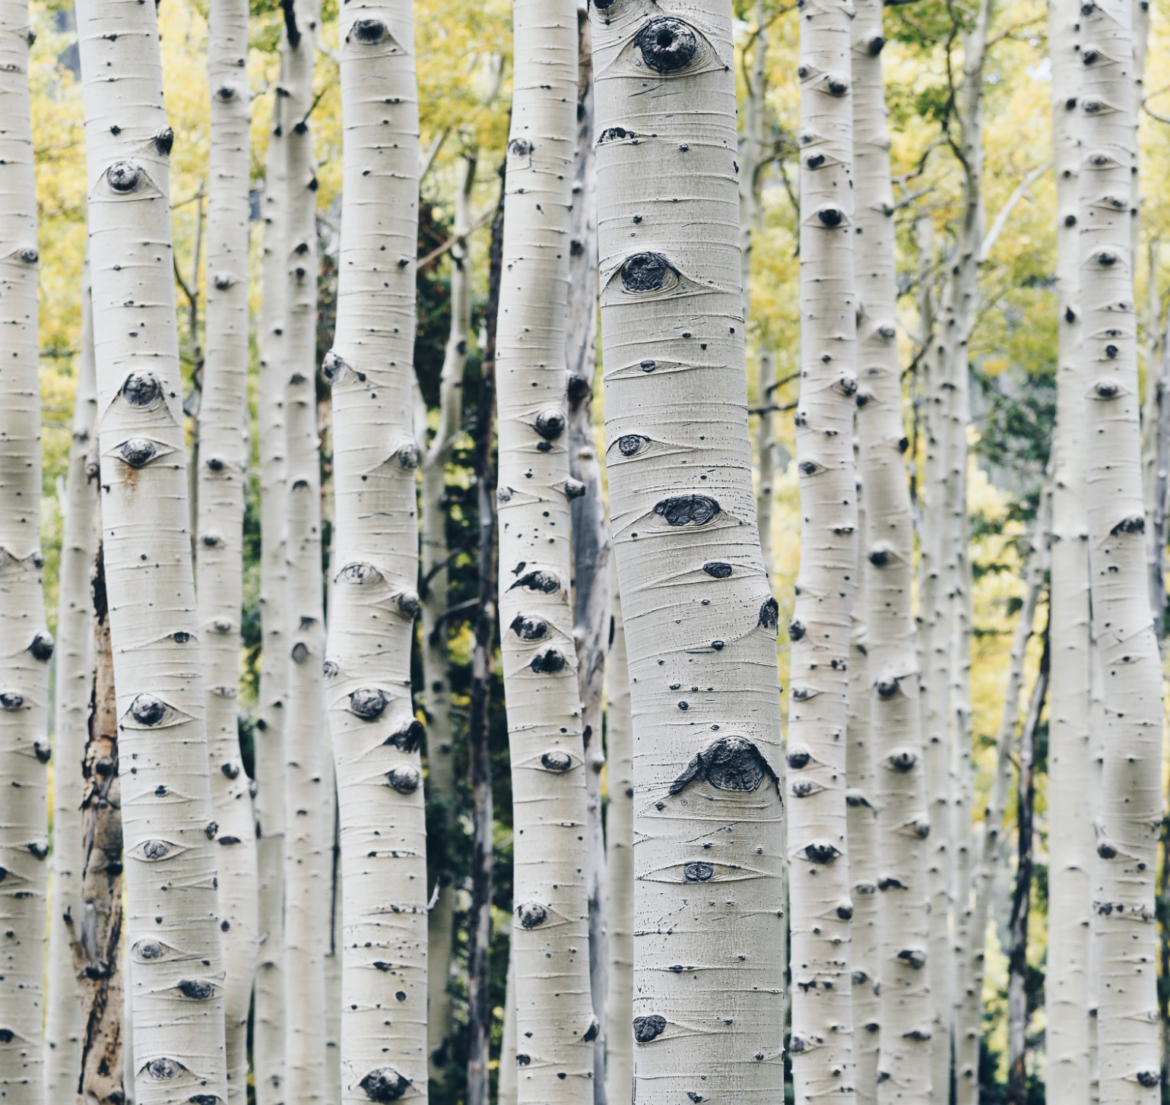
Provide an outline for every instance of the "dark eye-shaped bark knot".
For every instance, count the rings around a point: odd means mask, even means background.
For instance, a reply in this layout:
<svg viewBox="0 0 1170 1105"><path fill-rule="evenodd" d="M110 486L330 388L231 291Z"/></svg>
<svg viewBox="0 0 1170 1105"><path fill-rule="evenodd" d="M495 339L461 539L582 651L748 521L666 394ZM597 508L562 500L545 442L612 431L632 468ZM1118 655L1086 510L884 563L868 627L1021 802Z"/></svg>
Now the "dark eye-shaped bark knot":
<svg viewBox="0 0 1170 1105"><path fill-rule="evenodd" d="M826 206L817 210L816 215L819 222L824 226L831 229L841 226L845 221L846 217L844 211L835 206Z"/></svg>
<svg viewBox="0 0 1170 1105"><path fill-rule="evenodd" d="M112 190L120 194L128 194L134 191L142 180L143 174L140 167L129 161L121 160L110 166L106 172L106 178Z"/></svg>
<svg viewBox="0 0 1170 1105"><path fill-rule="evenodd" d="M134 720L146 727L154 727L160 724L167 716L168 708L163 701L148 693L141 693L135 698L130 707L130 713Z"/></svg>
<svg viewBox="0 0 1170 1105"><path fill-rule="evenodd" d="M529 666L535 674L556 674L564 670L566 666L565 656L558 650L554 648L549 648L535 654Z"/></svg>
<svg viewBox="0 0 1170 1105"><path fill-rule="evenodd" d="M351 33L355 39L364 44L375 44L381 42L386 36L386 26L378 19L359 19L353 23Z"/></svg>
<svg viewBox="0 0 1170 1105"><path fill-rule="evenodd" d="M730 578L733 570L731 565L724 562L712 561L703 564L703 571L713 578L720 579Z"/></svg>
<svg viewBox="0 0 1170 1105"><path fill-rule="evenodd" d="M22 708L24 704L24 697L18 693L12 692L0 692L0 708L9 711L16 711Z"/></svg>
<svg viewBox="0 0 1170 1105"><path fill-rule="evenodd" d="M132 438L122 443L115 451L116 455L131 468L142 468L159 454L159 449L154 441L144 438Z"/></svg>
<svg viewBox="0 0 1170 1105"><path fill-rule="evenodd" d="M653 509L654 513L662 517L669 525L679 527L689 525L702 526L713 520L720 513L720 507L717 501L709 496L691 494L667 498L656 503Z"/></svg>
<svg viewBox="0 0 1170 1105"><path fill-rule="evenodd" d="M19 250L17 255L20 260L28 264L34 264L38 262L39 258L39 253L36 247L30 246Z"/></svg>
<svg viewBox="0 0 1170 1105"><path fill-rule="evenodd" d="M357 586L376 583L381 581L383 577L379 570L367 562L353 562L344 566L339 572L336 578L336 582Z"/></svg>
<svg viewBox="0 0 1170 1105"><path fill-rule="evenodd" d="M700 861L684 864L683 875L684 882L704 882L711 881L714 877L714 867L711 863Z"/></svg>
<svg viewBox="0 0 1170 1105"><path fill-rule="evenodd" d="M555 440L561 436L566 426L566 418L564 412L554 407L539 413L535 419L534 428L537 434L547 441Z"/></svg>
<svg viewBox="0 0 1170 1105"><path fill-rule="evenodd" d="M349 694L349 710L358 717L368 720L376 719L383 713L388 703L388 699L385 693L379 688L359 688Z"/></svg>
<svg viewBox="0 0 1170 1105"><path fill-rule="evenodd" d="M632 457L638 455L649 443L649 438L643 435L635 434L628 434L620 437L617 443L619 452L625 457Z"/></svg>
<svg viewBox="0 0 1170 1105"><path fill-rule="evenodd" d="M519 577L511 587L520 587L534 593L553 594L561 589L560 578L550 571L542 569L534 569Z"/></svg>
<svg viewBox="0 0 1170 1105"><path fill-rule="evenodd" d="M887 756L885 762L888 767L899 773L906 773L913 769L918 761L918 756L912 749L896 749Z"/></svg>
<svg viewBox="0 0 1170 1105"><path fill-rule="evenodd" d="M634 36L634 44L645 64L659 73L676 73L690 66L699 50L699 37L695 30L683 21L670 17L660 17L645 24Z"/></svg>
<svg viewBox="0 0 1170 1105"><path fill-rule="evenodd" d="M176 1060L164 1057L160 1057L151 1061L146 1065L145 1069L150 1078L157 1081L169 1081L181 1075L187 1068Z"/></svg>
<svg viewBox="0 0 1170 1105"><path fill-rule="evenodd" d="M399 765L385 775L389 786L396 791L403 794L410 794L417 790L421 782L420 772L413 765Z"/></svg>
<svg viewBox="0 0 1170 1105"><path fill-rule="evenodd" d="M171 153L174 141L174 133L172 128L167 126L155 136L154 144L159 155L166 157Z"/></svg>
<svg viewBox="0 0 1170 1105"><path fill-rule="evenodd" d="M369 1072L361 1080L359 1085L369 1101L380 1103L387 1103L396 1101L404 1095L411 1085L410 1081L392 1067L382 1067Z"/></svg>
<svg viewBox="0 0 1170 1105"><path fill-rule="evenodd" d="M720 790L755 791L767 777L779 789L779 777L753 742L743 737L732 736L717 738L703 751L694 756L684 771L670 786L669 795L678 794L694 781L704 782Z"/></svg>
<svg viewBox="0 0 1170 1105"><path fill-rule="evenodd" d="M550 750L541 755L541 764L546 770L556 773L564 773L572 767L572 758L570 754L561 750Z"/></svg>
<svg viewBox="0 0 1170 1105"><path fill-rule="evenodd" d="M27 650L35 660L46 662L52 657L55 645L54 638L46 631L42 631L35 634Z"/></svg>
<svg viewBox="0 0 1170 1105"><path fill-rule="evenodd" d="M633 1026L635 1040L639 1043L648 1043L658 1037L666 1029L666 1020L662 1015L652 1014L654 1015L634 1017Z"/></svg>
<svg viewBox="0 0 1170 1105"><path fill-rule="evenodd" d="M538 903L531 902L518 905L516 910L518 919L522 927L526 929L537 928L546 921L548 914L546 907Z"/></svg>
<svg viewBox="0 0 1170 1105"><path fill-rule="evenodd" d="M203 1001L211 998L215 992L213 984L198 979L182 979L176 987L183 996L193 1000Z"/></svg>
<svg viewBox="0 0 1170 1105"><path fill-rule="evenodd" d="M663 254L649 251L633 255L624 262L619 273L623 289L632 292L644 292L664 290L678 281L678 272Z"/></svg>
<svg viewBox="0 0 1170 1105"><path fill-rule="evenodd" d="M413 471L418 467L420 460L420 454L417 445L413 442L408 442L399 447L395 454L399 463L404 470Z"/></svg>
<svg viewBox="0 0 1170 1105"><path fill-rule="evenodd" d="M510 141L508 147L508 152L511 156L520 157L527 157L532 153L534 148L533 143L528 139L521 136Z"/></svg>
<svg viewBox="0 0 1170 1105"><path fill-rule="evenodd" d="M517 615L509 627L521 640L532 641L541 639L548 633L548 626L545 620L537 616Z"/></svg>
<svg viewBox="0 0 1170 1105"><path fill-rule="evenodd" d="M422 745L425 734L425 729L422 723L416 719L412 719L406 726L393 734L384 741L384 745L390 745L407 752L417 751Z"/></svg>

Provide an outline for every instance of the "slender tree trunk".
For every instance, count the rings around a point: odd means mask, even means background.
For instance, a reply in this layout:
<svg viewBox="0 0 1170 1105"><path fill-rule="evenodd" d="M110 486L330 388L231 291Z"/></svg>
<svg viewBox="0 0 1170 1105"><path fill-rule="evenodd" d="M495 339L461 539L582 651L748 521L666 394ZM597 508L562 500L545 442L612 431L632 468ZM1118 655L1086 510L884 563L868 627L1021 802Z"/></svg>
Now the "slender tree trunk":
<svg viewBox="0 0 1170 1105"><path fill-rule="evenodd" d="M1102 793L1103 786L1106 725L1104 698L1104 674L1100 646L1091 620L1090 624L1091 638L1090 660L1091 670L1090 711L1090 734L1091 732L1089 806L1094 828L1100 819L1103 803ZM1099 1011L1102 990L1101 969L1100 915L1092 901L1090 906L1089 967L1089 1037L1090 1105L1099 1105L1100 1095ZM1094 889L1100 881L1099 869L1105 861L1093 850L1091 870L1091 884Z"/></svg>
<svg viewBox="0 0 1170 1105"><path fill-rule="evenodd" d="M259 427L261 544L260 599L262 649L255 746L259 887L258 903L259 953L254 1002L253 1063L257 1105L279 1105L283 1102L285 995L284 960L284 854L286 831L285 806L284 698L287 692L287 493L283 389L285 372L285 266L288 249L287 175L284 97L275 95L268 141L264 195L263 304L260 318Z"/></svg>
<svg viewBox="0 0 1170 1105"><path fill-rule="evenodd" d="M70 961L81 987L82 1040L70 1098L75 1094L87 1105L122 1105L124 1071L134 1058L124 1033L124 976L119 963L123 926L123 834L119 769L119 730L103 550L99 544L93 567L90 631L94 661L87 738L80 770L81 782L79 839L82 851L82 881L78 939Z"/></svg>
<svg viewBox="0 0 1170 1105"><path fill-rule="evenodd" d="M1167 922L1167 911L1170 907L1170 831L1170 815L1164 815L1161 830L1161 841L1162 861L1159 878L1159 890L1161 918L1159 956L1160 980L1170 979L1170 926ZM1170 987L1163 981L1158 990L1159 1020L1162 1028L1161 1045L1161 1081L1163 1100L1170 1085L1170 1031L1167 1027L1170 1022Z"/></svg>
<svg viewBox="0 0 1170 1105"><path fill-rule="evenodd" d="M606 1105L605 1063L608 954L607 950L606 851L602 817L602 771L605 765L602 714L606 654L611 616L609 560L611 553L601 468L597 454L592 421L593 380L596 373L597 293L597 244L592 45L587 8L577 7L578 55L578 94L566 334L566 360L569 372L568 450L570 474L585 490L571 501L574 626L585 763L587 806L589 960L592 1007L599 1026L594 1043L593 1088L594 1105Z"/></svg>
<svg viewBox="0 0 1170 1105"><path fill-rule="evenodd" d="M472 822L471 903L468 919L468 1105L489 1105L490 961L493 840L493 809L490 750L491 672L497 628L496 595L499 571L496 525L496 476L493 458L493 432L496 407L496 337L502 281L505 192L503 181L492 228L485 344L475 430L475 463L478 521L478 601L471 669L469 740L473 799ZM512 1041L515 1045L515 948L514 936L509 960L510 982L507 997L508 1014L513 1018ZM500 1060L501 1065L515 1068L512 1052L505 1047ZM516 1079L511 1080L514 1103Z"/></svg>
<svg viewBox="0 0 1170 1105"><path fill-rule="evenodd" d="M30 21L27 0L5 0L0 5L0 98L4 103L4 129L0 131L0 291L0 475L0 786L5 796L0 831L0 927L5 933L0 962L5 981L0 990L0 1096L18 1105L44 1102L43 960L45 939L48 838L47 776L49 663L54 644L45 623L39 524L42 481L37 313L38 249L29 80Z"/></svg>
<svg viewBox="0 0 1170 1105"><path fill-rule="evenodd" d="M1026 1034L1028 1022L1026 984L1027 976L1028 925L1034 861L1033 851L1035 786L1034 769L1036 737L1049 682L1049 629L1046 627L1044 646L1039 669L1020 739L1019 754L1019 776L1017 792L1017 868L1009 924L1010 933L1008 999L1008 1100L1011 1105L1026 1105L1028 1099Z"/></svg>
<svg viewBox="0 0 1170 1105"><path fill-rule="evenodd" d="M515 969L514 960L510 957L506 976L505 1007L501 1046L501 1060L498 1077L498 1105L517 1105L517 1071L516 1064L502 1061L504 1057L515 1054L516 1050L515 979Z"/></svg>
<svg viewBox="0 0 1170 1105"><path fill-rule="evenodd" d="M426 836L421 767L421 724L416 720L410 691L413 620L419 608L416 478L419 456L411 425L418 200L418 115L412 7L408 0L356 0L345 8L340 35L343 127L345 136L343 208L335 339L323 365L333 396L335 519L326 694L336 767L342 869L339 943L342 950L341 1101L394 1100L409 1090L425 1102L427 1094Z"/></svg>
<svg viewBox="0 0 1170 1105"><path fill-rule="evenodd" d="M636 1105L676 1102L687 1094L719 1100L733 1094L742 1105L779 1100L783 1092L785 925L784 807L777 768L782 767L775 645L777 610L764 569L755 512L747 412L739 232L731 4L704 0L680 16L619 5L594 10L601 304L611 518L627 633L634 727L636 918L633 1022ZM717 833L699 810L710 803L720 812Z"/></svg>
<svg viewBox="0 0 1170 1105"><path fill-rule="evenodd" d="M1077 31L1079 7L1064 0L1053 0L1049 8L1049 41L1052 64L1052 102L1056 192L1057 292L1058 328L1057 421L1053 445L1053 538L1051 554L1051 667L1048 790L1049 895L1046 1000L1047 1099L1053 1105L1089 1105L1089 981L1091 872L1094 864L1090 791L1090 656L1088 552L1084 473L1085 455L1084 386L1079 354L1080 273L1078 256L1077 195L1081 156L1079 149Z"/></svg>
<svg viewBox="0 0 1170 1105"><path fill-rule="evenodd" d="M328 820L332 827L329 837L328 859L329 863L329 905L328 936L324 958L325 988L325 1072L326 1100L330 1105L343 1100L342 1065L343 973L341 943L344 930L344 918L342 909L343 883L336 779L331 760L327 758L324 766L327 773ZM328 716L322 720L328 726Z"/></svg>
<svg viewBox="0 0 1170 1105"><path fill-rule="evenodd" d="M1151 418L1156 424L1153 434L1153 469L1151 476L1150 509L1147 513L1150 524L1150 580L1151 606L1155 630L1160 646L1164 642L1167 630L1166 619L1167 596L1166 591L1166 548L1168 536L1167 518L1170 511L1170 312L1168 310L1163 330L1157 376L1154 382Z"/></svg>
<svg viewBox="0 0 1170 1105"><path fill-rule="evenodd" d="M168 157L174 139L162 106L162 77L156 12L150 7L84 0L77 5L85 111L100 429L103 534L118 715L119 756L127 786L121 797L127 871L127 941L133 961L134 1094L140 1105L163 1105L201 1093L227 1100L223 991L216 867L198 627L193 581L171 253L169 193Z"/></svg>
<svg viewBox="0 0 1170 1105"><path fill-rule="evenodd" d="M625 1105L633 1086L633 1035L624 1028L632 1018L634 985L633 974L635 909L633 748L629 682L624 623L617 584L616 565L611 557L610 574L612 608L609 655L606 677L606 734L608 755L607 864L609 919L607 1021L617 1029L607 1037L606 1091L608 1100L616 1105Z"/></svg>
<svg viewBox="0 0 1170 1105"><path fill-rule="evenodd" d="M807 12L800 23L801 127L807 137L801 152L802 219L800 242L801 390L796 416L796 455L801 501L801 564L791 625L791 699L787 751L789 775L788 856L790 867L792 1002L792 1067L797 1105L815 1102L839 1089L854 1067L849 945L853 910L847 853L846 742L851 615L857 575L857 479L853 454L853 427L857 393L856 296L854 281L853 139L850 12L844 3L827 3Z"/></svg>
<svg viewBox="0 0 1170 1105"><path fill-rule="evenodd" d="M84 861L82 846L82 761L87 740L87 721L93 678L93 608L90 577L94 561L96 526L96 489L87 470L91 444L97 433L97 405L89 269L87 261L83 274L81 302L82 316L81 352L78 360L72 438L67 476L58 588L58 633L55 687L53 850L51 858L52 893L49 928L46 1077L47 1101L68 1102L75 1098L81 1066L81 1010L73 952L81 937L81 890Z"/></svg>
<svg viewBox="0 0 1170 1105"><path fill-rule="evenodd" d="M1079 193L1081 298L1084 317L1081 352L1087 401L1086 466L1092 610L1102 660L1106 722L1103 807L1096 826L1099 882L1094 897L1098 915L1102 989L1099 1011L1100 1100L1107 1104L1156 1101L1160 1075L1154 970L1149 970L1157 952L1153 885L1161 810L1162 672L1150 614L1142 496L1131 224L1135 158L1132 0L1102 0L1081 18L1081 131L1084 151Z"/></svg>
<svg viewBox="0 0 1170 1105"><path fill-rule="evenodd" d="M570 485L564 356L576 94L578 85L576 3L518 0L514 7L515 64L512 125L509 139L498 341L500 619L512 769L515 841L513 954L516 959L518 1099L522 1104L592 1102L593 1042L599 1031L589 997L586 785L570 587Z"/></svg>
<svg viewBox="0 0 1170 1105"><path fill-rule="evenodd" d="M249 778L243 768L238 735L238 677L243 593L243 526L250 453L240 412L247 409L250 99L245 70L248 34L247 0L216 0L210 11L208 46L211 128L208 211L207 344L201 404L197 546L198 602L213 810L217 831L221 939L227 978L224 992L228 1079L231 1105L245 1103L248 1071L247 1028L256 965L259 918L257 844Z"/></svg>

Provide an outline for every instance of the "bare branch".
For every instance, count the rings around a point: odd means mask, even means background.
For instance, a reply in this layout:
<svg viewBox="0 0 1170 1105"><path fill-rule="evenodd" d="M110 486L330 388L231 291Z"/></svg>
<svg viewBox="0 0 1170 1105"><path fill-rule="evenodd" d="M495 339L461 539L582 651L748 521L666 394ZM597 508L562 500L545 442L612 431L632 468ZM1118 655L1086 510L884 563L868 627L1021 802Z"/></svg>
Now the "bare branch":
<svg viewBox="0 0 1170 1105"><path fill-rule="evenodd" d="M486 212L473 222L471 226L464 232L454 236L418 260L417 267L421 269L427 266L454 247L462 242L475 231L486 225L494 218L495 210L493 209Z"/></svg>
<svg viewBox="0 0 1170 1105"><path fill-rule="evenodd" d="M422 155L419 179L420 186L430 171L449 133L449 127L436 135L427 151Z"/></svg>
<svg viewBox="0 0 1170 1105"><path fill-rule="evenodd" d="M978 263L982 264L988 257L1009 218L1029 187L1052 167L1054 161L1050 159L1040 166L1030 171L1013 191L996 216L982 243L977 258Z"/></svg>

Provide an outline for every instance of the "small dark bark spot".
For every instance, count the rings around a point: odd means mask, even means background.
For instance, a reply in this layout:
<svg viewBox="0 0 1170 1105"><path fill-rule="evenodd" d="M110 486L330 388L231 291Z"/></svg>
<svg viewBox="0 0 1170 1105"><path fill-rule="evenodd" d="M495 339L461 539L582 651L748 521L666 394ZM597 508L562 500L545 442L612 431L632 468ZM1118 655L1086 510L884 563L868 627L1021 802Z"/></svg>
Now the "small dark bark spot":
<svg viewBox="0 0 1170 1105"><path fill-rule="evenodd" d="M530 1064L531 1060L529 1055L517 1052L516 1059L517 1064L521 1066L526 1066Z"/></svg>
<svg viewBox="0 0 1170 1105"><path fill-rule="evenodd" d="M572 477L568 477L565 481L564 488L566 497L571 500L584 496L587 492L587 486L581 481Z"/></svg>
<svg viewBox="0 0 1170 1105"><path fill-rule="evenodd" d="M347 365L346 361L333 350L329 350L324 356L321 369L324 379L331 385L337 382Z"/></svg>
<svg viewBox="0 0 1170 1105"><path fill-rule="evenodd" d="M172 150L174 141L174 133L172 127L166 127L155 137L154 142L157 152L162 156L169 156Z"/></svg>
<svg viewBox="0 0 1170 1105"><path fill-rule="evenodd" d="M918 759L917 754L909 749L895 749L887 758L887 762L892 769L900 773L906 773L913 769Z"/></svg>
<svg viewBox="0 0 1170 1105"><path fill-rule="evenodd" d="M600 1030L600 1026L598 1021L595 1017L592 1018L589 1026L583 1036L584 1042L593 1042L597 1037Z"/></svg>
<svg viewBox="0 0 1170 1105"><path fill-rule="evenodd" d="M903 949L897 953L897 958L916 970L920 969L926 964L926 954L920 950L916 949Z"/></svg>
<svg viewBox="0 0 1170 1105"><path fill-rule="evenodd" d="M801 852L805 858L814 863L824 865L832 862L842 854L833 844L825 842L812 842L804 847Z"/></svg>
<svg viewBox="0 0 1170 1105"><path fill-rule="evenodd" d="M24 698L20 694L13 692L2 692L0 695L0 708L9 711L15 711L20 709L24 703Z"/></svg>
<svg viewBox="0 0 1170 1105"><path fill-rule="evenodd" d="M304 663L308 659L309 651L304 642L297 642L293 647L290 654L293 661L298 664Z"/></svg>

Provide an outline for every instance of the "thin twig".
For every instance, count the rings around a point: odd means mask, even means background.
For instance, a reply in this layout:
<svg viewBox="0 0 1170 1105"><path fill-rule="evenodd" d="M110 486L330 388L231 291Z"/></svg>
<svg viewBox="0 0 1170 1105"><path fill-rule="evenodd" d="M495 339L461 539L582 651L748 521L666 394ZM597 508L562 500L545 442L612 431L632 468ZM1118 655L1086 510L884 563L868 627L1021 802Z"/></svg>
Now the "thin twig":
<svg viewBox="0 0 1170 1105"><path fill-rule="evenodd" d="M475 231L488 224L495 217L495 210L487 211L477 219L473 223L466 231L454 236L418 260L417 269L422 269L457 245L461 243Z"/></svg>

